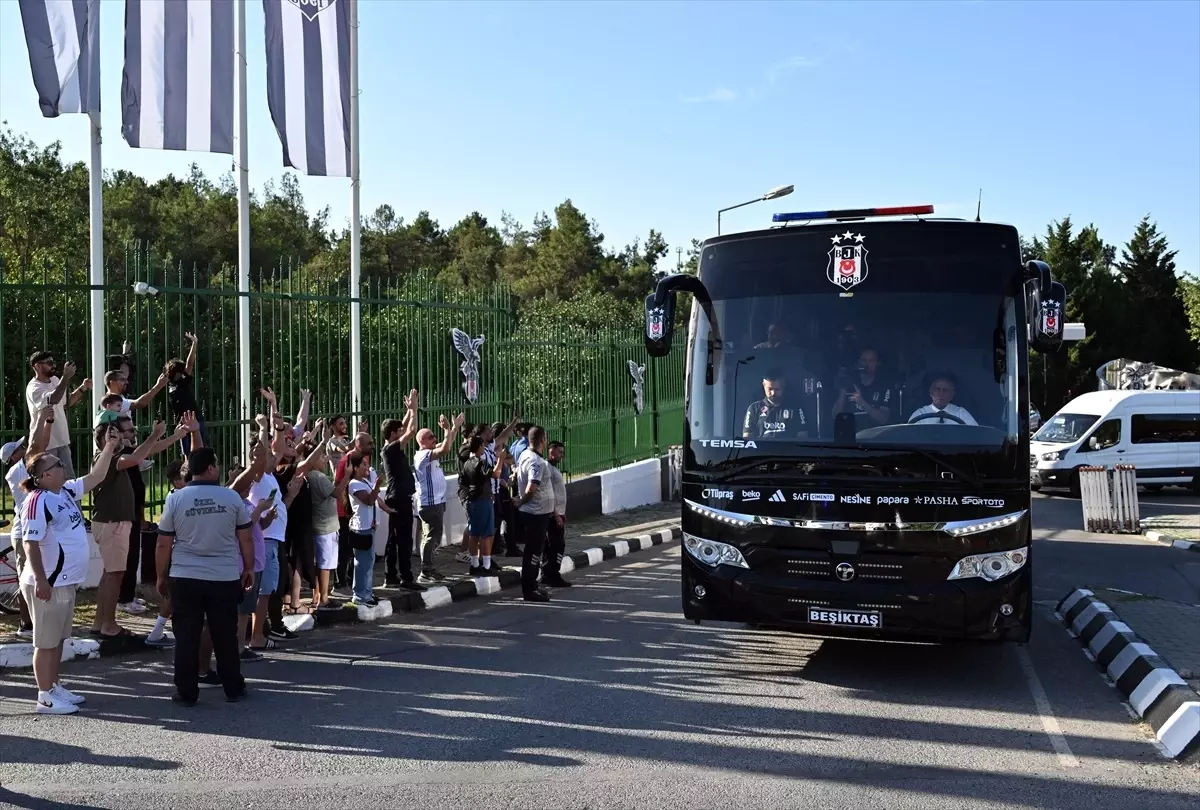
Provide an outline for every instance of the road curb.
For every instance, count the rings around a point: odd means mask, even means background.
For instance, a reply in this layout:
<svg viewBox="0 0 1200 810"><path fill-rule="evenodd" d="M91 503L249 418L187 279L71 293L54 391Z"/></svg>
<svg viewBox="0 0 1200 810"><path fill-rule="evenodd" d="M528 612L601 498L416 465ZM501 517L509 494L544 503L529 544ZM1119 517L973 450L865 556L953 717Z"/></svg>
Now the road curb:
<svg viewBox="0 0 1200 810"><path fill-rule="evenodd" d="M380 599L378 606L343 607L339 609L300 615L285 615L284 620L287 627L297 633L311 631L318 627L379 621L399 613L426 612L478 597L520 587L520 572L504 568L499 577L457 579L444 586L431 587L423 592L403 592ZM682 537L681 526L668 528L630 538L622 538L605 545L573 553L564 558L561 570L564 574L668 543ZM135 641L117 648L107 643L84 639L70 639L74 646L64 645L63 661L85 658L114 657L148 649L141 641L145 637L133 636ZM32 645L27 643L0 644L0 669L29 669L32 665Z"/></svg>
<svg viewBox="0 0 1200 810"><path fill-rule="evenodd" d="M1151 727L1156 737L1170 756L1177 758L1200 747L1200 695L1190 688L1180 675L1135 634L1110 607L1086 589L1076 589L1067 594L1058 604L1055 612L1071 633L1077 637L1139 717Z"/></svg>
<svg viewBox="0 0 1200 810"><path fill-rule="evenodd" d="M1200 540L1192 540L1179 538L1175 536L1154 530L1146 530L1141 533L1152 541L1179 549L1196 552L1200 552Z"/></svg>

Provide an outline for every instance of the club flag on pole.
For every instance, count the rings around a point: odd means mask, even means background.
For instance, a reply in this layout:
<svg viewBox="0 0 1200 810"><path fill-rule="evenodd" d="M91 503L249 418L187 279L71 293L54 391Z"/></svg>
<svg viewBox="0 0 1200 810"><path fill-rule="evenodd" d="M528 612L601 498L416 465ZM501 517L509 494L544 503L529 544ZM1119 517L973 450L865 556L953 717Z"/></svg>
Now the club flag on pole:
<svg viewBox="0 0 1200 810"><path fill-rule="evenodd" d="M266 60L269 109L283 148L284 164L308 175L349 177L350 173L350 147L349 10L345 0L263 0L265 13Z"/></svg>
<svg viewBox="0 0 1200 810"><path fill-rule="evenodd" d="M122 81L122 136L134 148L192 151L232 154L234 130L235 28L235 0L126 0L124 65Z"/></svg>
<svg viewBox="0 0 1200 810"><path fill-rule="evenodd" d="M43 117L53 118L65 113L91 113L100 111L99 60L99 0L20 0L19 4L33 79Z"/></svg>

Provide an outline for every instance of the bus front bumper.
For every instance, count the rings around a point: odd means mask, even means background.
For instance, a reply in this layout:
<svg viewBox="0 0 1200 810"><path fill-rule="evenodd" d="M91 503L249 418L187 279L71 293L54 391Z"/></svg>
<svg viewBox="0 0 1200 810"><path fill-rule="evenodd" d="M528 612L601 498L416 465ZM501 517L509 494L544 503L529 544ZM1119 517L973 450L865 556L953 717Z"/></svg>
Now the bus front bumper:
<svg viewBox="0 0 1200 810"><path fill-rule="evenodd" d="M967 639L1026 642L1029 637L1032 607L1032 571L1028 564L1006 577L992 582L978 578L919 585L900 582L842 582L831 579L797 579L725 565L711 567L697 562L685 551L682 556L682 593L685 617L695 621L727 621L790 630L812 635L886 638L943 639Z"/></svg>

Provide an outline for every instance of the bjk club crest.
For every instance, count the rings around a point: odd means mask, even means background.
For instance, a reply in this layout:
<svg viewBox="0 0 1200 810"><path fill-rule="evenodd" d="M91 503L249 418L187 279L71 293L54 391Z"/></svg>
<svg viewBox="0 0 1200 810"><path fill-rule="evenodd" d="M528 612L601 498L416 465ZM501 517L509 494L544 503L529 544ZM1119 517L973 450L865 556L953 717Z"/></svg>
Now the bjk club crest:
<svg viewBox="0 0 1200 810"><path fill-rule="evenodd" d="M827 270L827 276L831 283L846 291L863 282L867 277L868 272L867 261L867 250L863 243L864 236L848 231L831 237L833 244L829 252L829 264Z"/></svg>
<svg viewBox="0 0 1200 810"><path fill-rule="evenodd" d="M317 15L334 5L335 0L287 0L288 2L297 7L306 18L310 21L314 21Z"/></svg>
<svg viewBox="0 0 1200 810"><path fill-rule="evenodd" d="M648 315L647 322L647 334L651 340L662 340L664 333L664 324L665 314L663 308L653 308Z"/></svg>

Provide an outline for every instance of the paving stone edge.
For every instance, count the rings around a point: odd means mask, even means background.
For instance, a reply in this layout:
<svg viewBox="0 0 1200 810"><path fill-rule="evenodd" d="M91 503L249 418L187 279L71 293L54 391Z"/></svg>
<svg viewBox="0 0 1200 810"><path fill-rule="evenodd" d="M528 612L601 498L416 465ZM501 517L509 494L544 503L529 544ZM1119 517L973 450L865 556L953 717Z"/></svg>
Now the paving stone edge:
<svg viewBox="0 0 1200 810"><path fill-rule="evenodd" d="M1143 535L1152 541L1179 549L1196 552L1200 552L1200 539L1186 539L1170 534L1153 530L1143 530Z"/></svg>
<svg viewBox="0 0 1200 810"><path fill-rule="evenodd" d="M1200 750L1200 697L1175 670L1118 617L1114 610L1087 589L1074 589L1057 604L1056 614L1068 629L1081 643L1142 720L1150 726L1163 749L1175 759Z"/></svg>
<svg viewBox="0 0 1200 810"><path fill-rule="evenodd" d="M520 572L505 568L498 577L459 579L446 586L429 587L425 592L403 592L383 598L376 607L349 607L307 615L285 616L285 623L294 632L303 632L334 625L378 621L396 614L425 612L474 598L520 587ZM681 526L673 526L634 537L617 539L607 544L572 553L564 557L562 568L563 574L682 539ZM119 656L154 649L145 645L142 636L133 636L130 641L115 643L85 639L73 638L64 643L63 661ZM0 644L0 671L32 668L32 645L27 643Z"/></svg>

